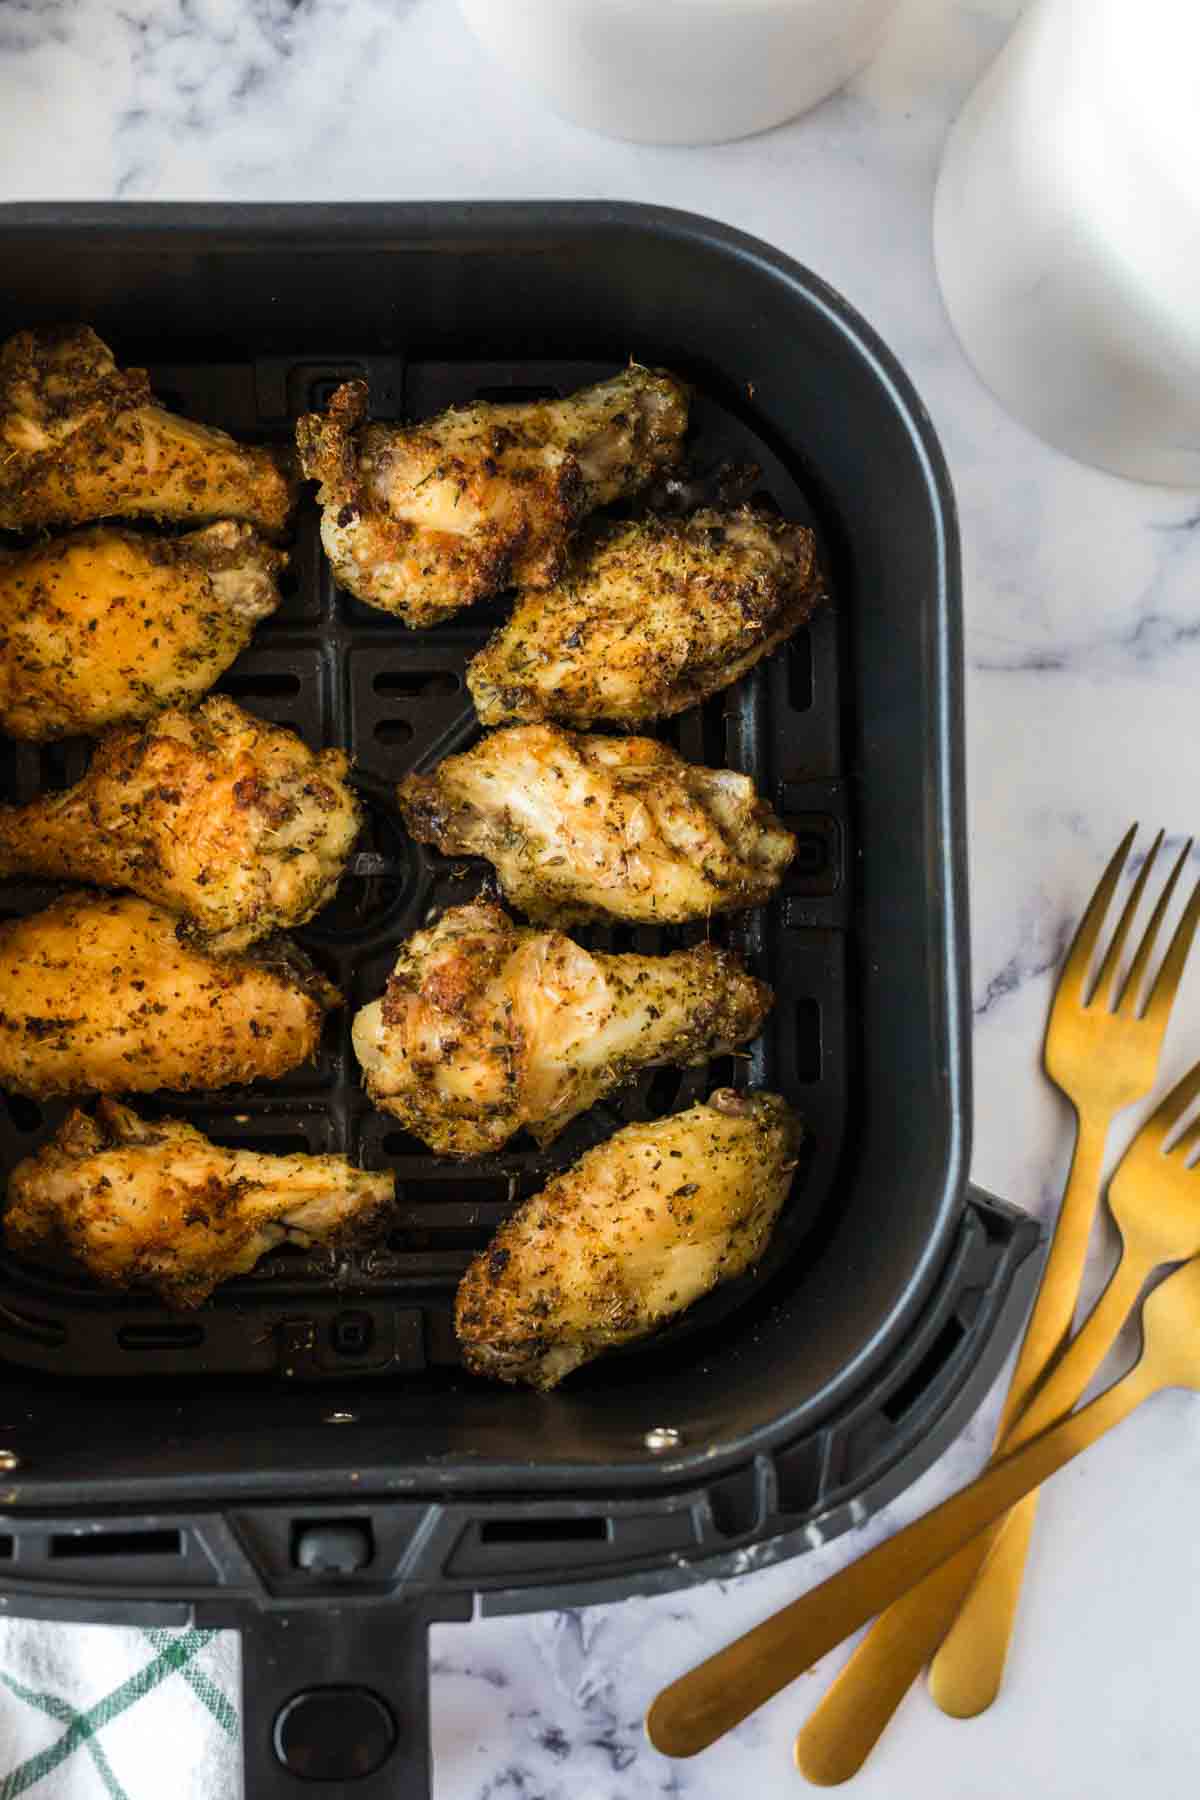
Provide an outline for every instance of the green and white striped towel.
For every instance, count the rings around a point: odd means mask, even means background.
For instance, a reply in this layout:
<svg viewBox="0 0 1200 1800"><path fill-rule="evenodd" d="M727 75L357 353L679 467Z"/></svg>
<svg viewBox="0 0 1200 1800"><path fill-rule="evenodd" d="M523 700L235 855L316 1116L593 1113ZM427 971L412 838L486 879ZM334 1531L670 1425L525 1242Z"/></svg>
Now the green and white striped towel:
<svg viewBox="0 0 1200 1800"><path fill-rule="evenodd" d="M239 1638L234 1632L72 1626L2 1618L0 1622L0 1800L164 1800L237 1800L242 1787L240 1732L235 1704L240 1685Z"/></svg>

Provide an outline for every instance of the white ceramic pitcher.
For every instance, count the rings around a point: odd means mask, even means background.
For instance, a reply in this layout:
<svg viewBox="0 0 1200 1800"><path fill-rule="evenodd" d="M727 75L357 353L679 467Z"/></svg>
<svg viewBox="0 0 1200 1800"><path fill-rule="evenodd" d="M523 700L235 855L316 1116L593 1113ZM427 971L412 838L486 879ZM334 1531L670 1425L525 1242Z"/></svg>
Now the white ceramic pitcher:
<svg viewBox="0 0 1200 1800"><path fill-rule="evenodd" d="M1192 0L1036 0L962 112L948 140L936 194L934 234L938 274L949 314L970 360L1007 409L1048 441L1081 460L1146 481L1200 488L1200 7Z"/></svg>

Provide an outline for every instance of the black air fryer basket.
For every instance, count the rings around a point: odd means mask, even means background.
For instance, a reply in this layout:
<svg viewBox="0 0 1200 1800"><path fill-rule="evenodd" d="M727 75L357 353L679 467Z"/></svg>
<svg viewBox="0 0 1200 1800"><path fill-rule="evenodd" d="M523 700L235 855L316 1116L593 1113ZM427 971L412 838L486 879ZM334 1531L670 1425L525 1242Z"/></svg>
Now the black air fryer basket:
<svg viewBox="0 0 1200 1800"><path fill-rule="evenodd" d="M464 1167L440 1161L369 1106L357 1083L348 1021L381 988L399 940L435 907L470 896L483 872L410 843L391 801L397 779L469 744L477 731L462 672L503 609L477 609L434 631L415 633L339 593L321 556L311 498L299 514L286 602L219 686L253 711L353 753L370 823L337 899L300 939L347 993L314 1066L243 1091L138 1100L139 1109L190 1118L223 1143L338 1151L397 1174L399 1205L388 1241L356 1256L280 1251L191 1316L0 1257L0 1555L7 1612L39 1617L231 1626L243 1630L246 1785L254 1798L315 1791L415 1796L427 1782L427 1623L651 1591L794 1553L873 1513L930 1463L977 1403L1012 1341L1030 1285L1036 1227L967 1185L970 1114L958 550L951 490L932 428L906 378L870 330L819 280L762 244L702 218L626 205L10 208L0 215L0 332L67 319L87 320L171 407L249 438L279 441L344 378L366 376L377 417L420 417L467 399L564 393L635 358L683 373L697 389L685 500L710 499L730 478L818 530L837 602L738 686L662 730L690 759L746 769L797 833L800 854L772 905L714 926L777 991L769 1028L749 1059L651 1075L581 1120L547 1153L517 1148ZM796 1188L767 1261L644 1347L600 1360L549 1396L488 1386L460 1370L450 1321L453 1289L468 1259L517 1200L621 1123L680 1108L729 1083L783 1090L810 1127ZM88 746L2 744L3 798L22 802L82 775ZM0 1158L7 1169L42 1143L65 1109L0 1099ZM595 944L657 950L700 933L642 928L592 933ZM56 889L11 881L2 890L8 916L45 904Z"/></svg>

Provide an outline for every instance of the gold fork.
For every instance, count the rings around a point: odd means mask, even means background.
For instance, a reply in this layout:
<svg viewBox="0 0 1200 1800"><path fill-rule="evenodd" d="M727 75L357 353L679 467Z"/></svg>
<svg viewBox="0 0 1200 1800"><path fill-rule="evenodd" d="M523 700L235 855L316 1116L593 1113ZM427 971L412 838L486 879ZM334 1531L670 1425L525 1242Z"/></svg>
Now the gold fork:
<svg viewBox="0 0 1200 1800"><path fill-rule="evenodd" d="M1133 886L1092 988L1087 982L1107 913L1137 835L1133 825L1110 860L1078 927L1059 979L1045 1036L1044 1063L1048 1075L1072 1102L1078 1119L1075 1148L1055 1234L998 1429L998 1451L1070 1334L1100 1189L1105 1142L1114 1116L1151 1089L1170 1013L1200 914L1200 882L1193 893L1142 1009L1138 1005L1159 931L1192 845L1186 842L1156 905L1125 980L1117 987L1120 960L1164 835L1159 832ZM857 1772L911 1685L948 1632L1001 1526L945 1564L881 1616L796 1738L796 1761L808 1778L824 1786L839 1783ZM1012 1535L1000 1566L1008 1573L1003 1602L1009 1622L1013 1616L1037 1502L1036 1492L1010 1514ZM940 1704L970 1704L978 1695L956 1680L952 1703L949 1685L935 1695Z"/></svg>
<svg viewBox="0 0 1200 1800"><path fill-rule="evenodd" d="M815 1663L903 1591L970 1543L1034 1488L1120 1423L1135 1407L1166 1386L1200 1389L1200 1256L1183 1263L1150 1293L1141 1312L1143 1350L1133 1368L1090 1404L1073 1413L1060 1411L1070 1394L1087 1384L1083 1366L1095 1354L1095 1338L1086 1325L1047 1380L1044 1423L1057 1411L1059 1419L991 1463L976 1480L715 1655L657 1698L646 1721L652 1743L674 1755L688 1755L706 1747L726 1724L728 1687L755 1683L758 1705ZM1041 1392L1030 1411L1043 1414Z"/></svg>

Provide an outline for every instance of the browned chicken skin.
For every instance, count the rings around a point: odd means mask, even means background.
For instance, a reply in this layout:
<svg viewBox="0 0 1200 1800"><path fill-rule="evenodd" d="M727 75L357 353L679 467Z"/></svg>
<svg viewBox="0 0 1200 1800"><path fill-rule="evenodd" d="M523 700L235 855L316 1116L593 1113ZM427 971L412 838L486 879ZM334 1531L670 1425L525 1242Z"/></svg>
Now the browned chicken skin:
<svg viewBox="0 0 1200 1800"><path fill-rule="evenodd" d="M468 1157L498 1149L522 1126L547 1144L576 1116L641 1069L666 1063L701 1063L755 1036L772 1002L771 990L747 974L736 956L707 944L662 956L591 953L560 933L519 926L494 902L479 901L447 910L435 924L417 932L403 945L383 998L362 1008L354 1020L354 1045L371 1099L439 1153Z"/></svg>
<svg viewBox="0 0 1200 1800"><path fill-rule="evenodd" d="M358 800L345 781L349 761L339 749L312 753L294 732L264 723L219 695L190 712L163 712L149 726L118 729L101 740L84 780L71 789L42 796L25 807L0 807L0 875L32 874L126 889L184 916L215 948L238 949L275 931L304 923L332 898L361 823Z"/></svg>
<svg viewBox="0 0 1200 1800"><path fill-rule="evenodd" d="M198 699L214 684L249 642L255 625L279 605L276 575L286 559L246 525L225 521L177 538L159 538L116 527L93 527L13 552L0 550L0 728L13 737L39 742L74 734L94 735L113 724L150 717L161 708Z"/></svg>
<svg viewBox="0 0 1200 1800"><path fill-rule="evenodd" d="M704 510L684 519L650 517L602 525L579 540L563 578L553 588L522 594L514 613L470 664L467 681L484 725L547 719L585 728L598 719L631 723L679 713L738 679L809 617L822 595L812 532L745 508Z"/></svg>
<svg viewBox="0 0 1200 1800"><path fill-rule="evenodd" d="M19 531L118 516L184 520L243 519L272 534L283 531L294 501L294 483L274 449L240 444L226 433L172 415L154 403L145 369L119 370L108 346L86 325L18 332L0 348L0 527Z"/></svg>
<svg viewBox="0 0 1200 1800"><path fill-rule="evenodd" d="M761 1256L790 1188L802 1131L797 1117L779 1096L723 1090L679 1115L625 1127L521 1204L467 1270L457 1292L455 1322L467 1367L480 1374L549 1390L574 1369L608 1349L641 1338L681 1312L719 1283L741 1274Z"/></svg>
<svg viewBox="0 0 1200 1800"><path fill-rule="evenodd" d="M304 1246L352 1241L383 1225L393 1200L394 1177L360 1171L338 1155L269 1155L217 1146L186 1122L167 1120L147 1123L123 1105L103 1100L94 1119L77 1109L68 1116L54 1139L12 1171L3 1223L5 1240L14 1252L32 1257L69 1258L106 1285L152 1287L169 1306L197 1307L220 1282L250 1269L267 1252L285 1240Z"/></svg>
<svg viewBox="0 0 1200 1800"><path fill-rule="evenodd" d="M223 958L181 942L175 916L131 895L108 899L80 893L66 896L40 913L0 925L0 1088L37 1097L93 1091L104 1093L215 1088L283 1074L316 1055L325 1011L341 1001L336 988L307 966L284 938L267 942L250 955Z"/></svg>
<svg viewBox="0 0 1200 1800"><path fill-rule="evenodd" d="M647 923L683 922L762 903L775 891L795 850L795 841L744 774L694 766L654 739L576 734L547 724L494 731L468 752L445 759L431 775L410 775L398 787L399 804L411 834L450 855L479 854L493 861L506 896L532 919L560 924L612 917Z"/></svg>
<svg viewBox="0 0 1200 1800"><path fill-rule="evenodd" d="M510 404L474 403L411 427L367 422L368 391L361 381L337 389L326 415L304 415L296 427L304 475L321 482L322 541L340 585L364 601L399 615L410 626L429 626L515 582L537 588L558 577L571 532L591 509L637 491L677 458L687 422L688 391L673 376L633 365L610 380L560 400Z"/></svg>

